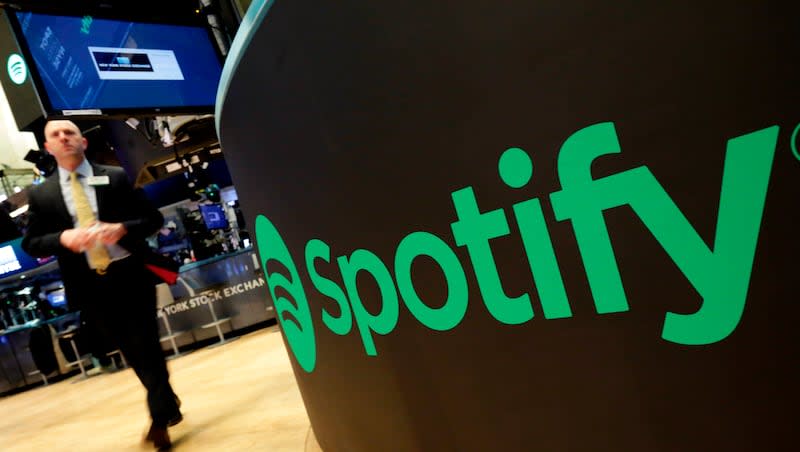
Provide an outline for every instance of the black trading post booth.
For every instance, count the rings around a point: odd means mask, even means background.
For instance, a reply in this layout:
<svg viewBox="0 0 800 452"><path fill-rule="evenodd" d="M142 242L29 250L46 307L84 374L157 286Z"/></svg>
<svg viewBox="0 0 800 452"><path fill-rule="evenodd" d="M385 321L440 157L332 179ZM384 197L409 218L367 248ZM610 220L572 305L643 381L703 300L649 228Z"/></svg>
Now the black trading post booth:
<svg viewBox="0 0 800 452"><path fill-rule="evenodd" d="M275 304L300 389L319 443L327 451L422 450L771 450L794 439L797 400L797 302L791 283L797 270L798 128L800 121L798 3L777 1L728 3L559 1L463 2L297 1L254 2L227 59L217 102L219 136L249 224L253 224L267 287Z"/></svg>

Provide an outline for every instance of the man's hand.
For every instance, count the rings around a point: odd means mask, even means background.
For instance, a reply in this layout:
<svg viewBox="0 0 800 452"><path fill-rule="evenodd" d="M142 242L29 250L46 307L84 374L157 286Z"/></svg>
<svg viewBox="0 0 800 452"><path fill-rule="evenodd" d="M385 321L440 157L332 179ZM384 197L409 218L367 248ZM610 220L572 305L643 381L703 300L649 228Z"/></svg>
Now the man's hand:
<svg viewBox="0 0 800 452"><path fill-rule="evenodd" d="M128 232L123 223L98 223L93 227L96 230L97 238L105 245L115 244Z"/></svg>
<svg viewBox="0 0 800 452"><path fill-rule="evenodd" d="M97 241L105 245L116 244L128 231L122 223L104 223L98 222L88 228L77 228L64 230L60 236L60 242L63 246L76 253L81 253L94 246Z"/></svg>
<svg viewBox="0 0 800 452"><path fill-rule="evenodd" d="M60 243L68 249L76 253L80 253L83 252L92 246L97 239L97 235L95 231L89 228L76 228L64 230L60 236Z"/></svg>

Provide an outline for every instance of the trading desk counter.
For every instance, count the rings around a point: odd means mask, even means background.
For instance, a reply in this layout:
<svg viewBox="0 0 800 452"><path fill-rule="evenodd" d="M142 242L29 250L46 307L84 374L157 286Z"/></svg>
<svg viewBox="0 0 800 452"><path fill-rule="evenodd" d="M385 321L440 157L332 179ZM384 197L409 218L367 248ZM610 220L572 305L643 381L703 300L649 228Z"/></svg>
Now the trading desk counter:
<svg viewBox="0 0 800 452"><path fill-rule="evenodd" d="M275 318L268 291L255 252L250 248L181 267L179 281L170 287L165 284L158 286L159 300L158 319L163 349L168 352L176 353L179 348L200 341L217 338L222 342L228 333ZM70 325L79 325L80 320L78 311L47 321L35 321L6 330L0 331L0 394L40 382L42 378L33 373L37 370L29 347L32 330L52 323L56 331L62 331Z"/></svg>
<svg viewBox="0 0 800 452"><path fill-rule="evenodd" d="M37 320L5 330L0 330L0 394L41 381L41 377L32 374L37 368L29 348L31 332L35 329L52 325L55 331L62 331L71 326L77 326L80 322L79 313L73 312L45 321Z"/></svg>
<svg viewBox="0 0 800 452"><path fill-rule="evenodd" d="M159 291L159 321L164 349L168 350L202 340L217 337L222 340L224 334L271 319L275 317L258 259L253 249L247 249L182 266L178 282L170 287L167 294L163 285Z"/></svg>

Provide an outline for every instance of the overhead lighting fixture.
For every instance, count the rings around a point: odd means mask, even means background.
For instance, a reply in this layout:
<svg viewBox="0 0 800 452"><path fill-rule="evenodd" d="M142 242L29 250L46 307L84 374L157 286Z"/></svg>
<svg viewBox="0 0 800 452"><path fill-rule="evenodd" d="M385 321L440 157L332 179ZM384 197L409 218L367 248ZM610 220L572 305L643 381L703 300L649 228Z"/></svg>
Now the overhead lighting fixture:
<svg viewBox="0 0 800 452"><path fill-rule="evenodd" d="M12 218L15 218L20 215L28 211L29 207L28 203L19 208L11 212L10 212L9 216Z"/></svg>

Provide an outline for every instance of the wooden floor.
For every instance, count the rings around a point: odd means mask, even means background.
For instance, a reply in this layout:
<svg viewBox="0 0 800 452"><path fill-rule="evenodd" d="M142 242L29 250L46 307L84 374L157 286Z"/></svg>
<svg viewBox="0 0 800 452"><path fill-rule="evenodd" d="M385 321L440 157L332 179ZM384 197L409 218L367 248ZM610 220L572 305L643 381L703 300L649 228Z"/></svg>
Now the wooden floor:
<svg viewBox="0 0 800 452"><path fill-rule="evenodd" d="M243 336L220 346L205 348L168 361L173 386L183 403L184 422L169 429L175 451L310 451L319 450L310 431L309 422L289 364L289 359L277 328L272 327ZM76 377L0 399L0 450L5 452L74 451L132 451L153 450L141 445L141 439L149 424L144 390L131 369L84 378Z"/></svg>

